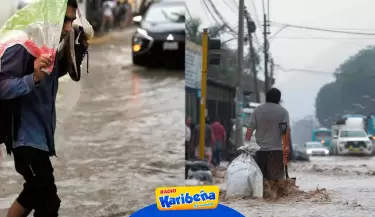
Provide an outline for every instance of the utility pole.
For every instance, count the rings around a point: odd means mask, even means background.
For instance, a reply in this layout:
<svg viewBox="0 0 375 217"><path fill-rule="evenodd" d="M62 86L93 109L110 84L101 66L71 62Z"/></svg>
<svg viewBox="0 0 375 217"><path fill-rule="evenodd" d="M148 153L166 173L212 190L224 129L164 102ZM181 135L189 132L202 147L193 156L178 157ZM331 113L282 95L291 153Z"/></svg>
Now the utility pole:
<svg viewBox="0 0 375 217"><path fill-rule="evenodd" d="M268 65L269 59L269 52L268 54L269 48L268 37L267 37L270 33L268 30L268 28L269 24L267 20L267 16L264 12L264 23L263 27L264 27L263 33L264 41L264 66L265 84L265 92L267 92L268 91L270 86L269 83Z"/></svg>
<svg viewBox="0 0 375 217"><path fill-rule="evenodd" d="M271 82L270 82L271 84L271 88L274 84L274 61L272 57L270 59L270 78Z"/></svg>
<svg viewBox="0 0 375 217"><path fill-rule="evenodd" d="M200 109L200 120L199 124L200 128L199 137L199 158L204 161L205 134L208 132L205 132L205 125L207 96L207 81L208 65L220 65L221 55L220 51L221 45L221 39L210 39L208 35L208 28L204 28L202 36L202 51L201 55L202 57L201 86Z"/></svg>
<svg viewBox="0 0 375 217"><path fill-rule="evenodd" d="M245 16L247 24L248 33L249 41L249 54L250 58L249 65L252 73L254 89L255 90L256 102L259 103L260 103L260 95L258 86L258 82L256 64L255 51L253 45L253 39L252 34L256 31L256 27L254 22L251 18L250 14L245 6Z"/></svg>
<svg viewBox="0 0 375 217"><path fill-rule="evenodd" d="M199 149L199 156L201 160L204 160L204 147L205 139L204 141L205 135L205 120L206 106L207 98L206 100L207 92L207 85L206 81L207 77L208 59L208 29L204 27L203 31L202 40L202 60L201 89L200 110L200 124Z"/></svg>
<svg viewBox="0 0 375 217"><path fill-rule="evenodd" d="M243 145L244 144L243 137L242 123L243 105L243 84L242 80L243 76L243 68L244 36L244 0L239 0L239 4L238 31L238 58L237 56L238 62L238 76L236 92L236 117L235 140L235 146L239 147Z"/></svg>

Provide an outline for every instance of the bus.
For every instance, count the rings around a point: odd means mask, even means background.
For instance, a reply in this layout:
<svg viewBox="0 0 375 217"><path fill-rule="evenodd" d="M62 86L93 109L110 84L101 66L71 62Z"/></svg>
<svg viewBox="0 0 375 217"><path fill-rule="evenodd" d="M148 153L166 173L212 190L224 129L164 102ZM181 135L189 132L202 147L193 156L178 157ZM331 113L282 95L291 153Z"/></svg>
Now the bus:
<svg viewBox="0 0 375 217"><path fill-rule="evenodd" d="M332 139L332 130L327 128L317 128L319 129L314 129L312 133L312 141L320 142L321 143L331 151L332 147L331 143Z"/></svg>

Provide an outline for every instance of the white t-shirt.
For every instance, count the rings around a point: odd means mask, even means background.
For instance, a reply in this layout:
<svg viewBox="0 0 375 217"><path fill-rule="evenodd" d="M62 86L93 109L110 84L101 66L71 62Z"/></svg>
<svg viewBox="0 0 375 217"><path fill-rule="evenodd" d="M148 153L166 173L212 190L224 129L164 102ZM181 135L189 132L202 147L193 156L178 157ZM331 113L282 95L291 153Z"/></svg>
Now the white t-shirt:
<svg viewBox="0 0 375 217"><path fill-rule="evenodd" d="M105 1L103 4L103 10L104 8L103 14L106 16L113 16L113 9L115 8L116 4L115 2L111 1Z"/></svg>
<svg viewBox="0 0 375 217"><path fill-rule="evenodd" d="M189 127L185 125L185 140L186 142L190 141L191 135L191 131Z"/></svg>

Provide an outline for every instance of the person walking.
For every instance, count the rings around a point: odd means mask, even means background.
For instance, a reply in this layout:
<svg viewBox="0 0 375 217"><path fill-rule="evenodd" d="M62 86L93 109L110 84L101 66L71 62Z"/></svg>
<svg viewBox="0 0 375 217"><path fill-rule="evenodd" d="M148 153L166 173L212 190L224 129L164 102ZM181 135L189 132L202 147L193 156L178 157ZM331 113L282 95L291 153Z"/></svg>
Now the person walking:
<svg viewBox="0 0 375 217"><path fill-rule="evenodd" d="M224 127L220 122L218 118L216 118L214 122L211 126L215 139L215 145L213 151L213 165L216 167L220 166L222 155L222 150L225 148L226 144L226 132Z"/></svg>
<svg viewBox="0 0 375 217"><path fill-rule="evenodd" d="M186 122L185 127L185 160L188 160L190 155L189 154L189 146L191 138L191 131L188 125L187 124Z"/></svg>
<svg viewBox="0 0 375 217"><path fill-rule="evenodd" d="M266 94L266 103L256 107L252 115L251 116L245 138L246 141L250 141L254 131L256 130L256 141L260 148L256 153L255 160L260 168L266 181L275 181L285 178L284 165L283 163L284 155L289 155L290 151L288 147L283 153L282 137L283 133L280 128L280 124L285 124L287 128L286 136L289 138L288 141L290 141L290 125L289 114L287 110L280 105L281 97L281 92L276 88L271 88ZM285 144L289 147L290 147L290 144Z"/></svg>
<svg viewBox="0 0 375 217"><path fill-rule="evenodd" d="M112 0L105 0L102 5L102 9L103 11L101 27L101 32L105 32L106 30L110 31L113 27L114 23L114 12L116 5L116 3Z"/></svg>
<svg viewBox="0 0 375 217"><path fill-rule="evenodd" d="M55 105L58 83L58 79L72 70L71 60L69 48L69 43L63 49L57 52L55 60L46 54L35 58L22 45L16 44L6 49L4 54L1 59L0 82L0 100L16 100L18 116L12 124L12 129L15 129L13 141L10 148L14 158L15 169L22 176L25 181L22 191L13 203L8 211L7 217L26 217L34 209L34 217L57 217L61 201L57 193L57 188L55 184L54 171L50 158L52 156L56 156L55 148L54 135L56 124L56 109ZM78 5L76 0L67 0L67 6L61 36L61 41L68 37L73 30L73 22L76 18ZM54 62L54 68L49 76L43 70ZM83 39L82 45L87 50L87 39ZM76 49L76 56L82 56L82 53L78 53Z"/></svg>
<svg viewBox="0 0 375 217"><path fill-rule="evenodd" d="M212 152L213 146L215 143L215 138L211 127L209 123L208 124L206 119L206 122L204 126L202 127L205 127L204 149L204 154L209 164L212 164ZM199 159L199 152L200 132L200 124L197 124L194 129L193 138L192 136L191 146L193 149L196 158Z"/></svg>

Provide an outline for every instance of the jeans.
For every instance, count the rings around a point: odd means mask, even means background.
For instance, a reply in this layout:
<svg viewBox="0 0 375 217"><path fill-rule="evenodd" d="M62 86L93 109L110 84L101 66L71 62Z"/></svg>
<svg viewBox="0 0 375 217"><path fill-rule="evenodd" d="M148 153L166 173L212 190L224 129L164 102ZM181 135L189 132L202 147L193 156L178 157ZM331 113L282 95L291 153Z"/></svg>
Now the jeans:
<svg viewBox="0 0 375 217"><path fill-rule="evenodd" d="M222 142L220 141L216 141L216 146L213 152L213 162L214 166L219 166L221 162L222 148Z"/></svg>

